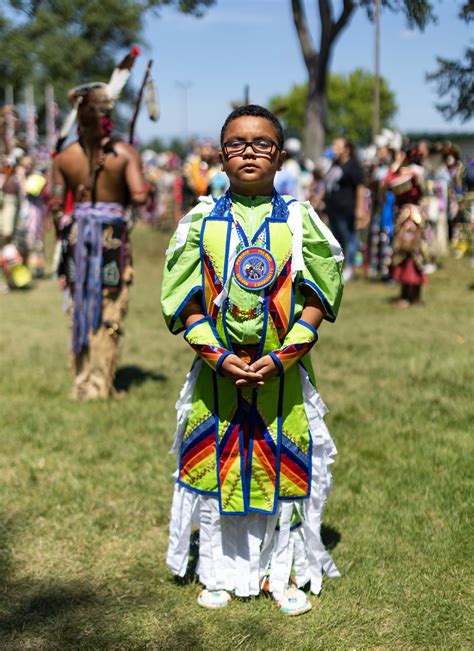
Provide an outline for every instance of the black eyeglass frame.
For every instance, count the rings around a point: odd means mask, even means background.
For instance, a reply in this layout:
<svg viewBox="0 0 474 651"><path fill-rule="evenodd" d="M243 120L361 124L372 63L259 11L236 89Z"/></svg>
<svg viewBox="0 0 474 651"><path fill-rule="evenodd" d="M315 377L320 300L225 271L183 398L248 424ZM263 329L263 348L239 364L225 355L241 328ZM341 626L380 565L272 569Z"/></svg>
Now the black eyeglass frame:
<svg viewBox="0 0 474 651"><path fill-rule="evenodd" d="M276 142L264 138L260 138L252 141L237 140L224 142L222 148L225 155L229 158L229 157L242 155L246 150L249 145L253 152L257 155L273 155L274 151L281 151L281 149ZM261 142L263 141L271 145L271 148L268 152L256 151L255 144L260 141ZM238 142L242 145L242 149L238 151L234 151L229 153L228 146L230 142Z"/></svg>

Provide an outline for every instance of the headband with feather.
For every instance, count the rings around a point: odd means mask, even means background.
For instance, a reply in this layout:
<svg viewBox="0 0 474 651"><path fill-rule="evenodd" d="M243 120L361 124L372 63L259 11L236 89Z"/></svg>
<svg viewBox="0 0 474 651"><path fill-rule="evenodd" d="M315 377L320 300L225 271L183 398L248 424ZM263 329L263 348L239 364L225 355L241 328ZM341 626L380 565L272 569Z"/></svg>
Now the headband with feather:
<svg viewBox="0 0 474 651"><path fill-rule="evenodd" d="M113 71L108 83L100 82L88 82L75 87L69 91L68 95L73 107L65 120L61 129L55 150L56 155L61 150L62 146L69 135L77 119L78 109L83 97L89 92L96 89L104 89L112 103L119 98L122 91L130 76L132 67L136 58L140 53L140 49L135 45Z"/></svg>

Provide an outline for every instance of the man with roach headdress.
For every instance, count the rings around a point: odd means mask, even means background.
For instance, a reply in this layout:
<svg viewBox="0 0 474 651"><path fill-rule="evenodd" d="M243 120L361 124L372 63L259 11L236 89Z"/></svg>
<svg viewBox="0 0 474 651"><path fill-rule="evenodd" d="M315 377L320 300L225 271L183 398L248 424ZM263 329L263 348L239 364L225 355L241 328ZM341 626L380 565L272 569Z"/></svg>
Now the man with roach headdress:
<svg viewBox="0 0 474 651"><path fill-rule="evenodd" d="M140 156L133 146L111 135L113 125L111 118L113 106L129 76L132 64L139 51L135 47L114 71L108 84L97 82L83 84L71 90L69 95L73 108L65 123L57 147L58 151L77 119L78 139L55 155L53 166L53 190L52 209L61 234L61 259L57 273L71 294L73 371L74 381L72 397L79 400L107 398L116 394L113 383L116 370L123 319L127 311L129 288L133 274L129 241L128 206L146 203L148 196L147 185L142 173ZM68 198L73 207L72 212L67 210Z"/></svg>

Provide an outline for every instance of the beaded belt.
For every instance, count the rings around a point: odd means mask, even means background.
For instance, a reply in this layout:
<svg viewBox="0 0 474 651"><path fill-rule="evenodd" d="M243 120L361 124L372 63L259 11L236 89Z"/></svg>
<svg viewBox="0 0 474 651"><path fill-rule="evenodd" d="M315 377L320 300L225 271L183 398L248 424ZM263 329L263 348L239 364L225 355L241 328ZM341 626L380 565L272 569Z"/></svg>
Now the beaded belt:
<svg viewBox="0 0 474 651"><path fill-rule="evenodd" d="M256 318L263 313L264 309L264 303L260 301L256 307L248 308L243 308L233 303L227 298L226 303L227 310L238 320L244 321L245 320L252 320Z"/></svg>

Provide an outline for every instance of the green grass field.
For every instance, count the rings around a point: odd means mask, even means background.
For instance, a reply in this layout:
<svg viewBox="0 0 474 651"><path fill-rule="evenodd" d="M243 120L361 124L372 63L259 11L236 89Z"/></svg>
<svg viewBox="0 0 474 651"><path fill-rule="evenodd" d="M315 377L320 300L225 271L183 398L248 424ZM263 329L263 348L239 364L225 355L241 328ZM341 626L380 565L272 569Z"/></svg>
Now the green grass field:
<svg viewBox="0 0 474 651"><path fill-rule="evenodd" d="M0 296L1 393L0 398L0 650L113 649L200 650L471 649L469 622L469 578L472 533L469 528L470 439L474 429L473 373L474 293L467 288L474 279L467 260L450 260L431 279L424 293L426 306L398 311L388 303L398 289L358 279L347 287L338 323L324 325L314 357L320 393L332 411L326 419L340 454L333 469L334 486L326 514L324 535L343 578L326 582L310 613L298 619L284 618L267 598L236 600L222 612L204 611L195 602L199 584L175 581L164 564L175 459L168 454L175 426L174 405L192 356L181 337L172 337L165 329L159 306L161 274L166 237L141 226L134 233L136 276L117 383L129 393L123 401L76 405L68 400L71 383L67 362L69 335L60 294L53 279L39 282L33 290Z"/></svg>

